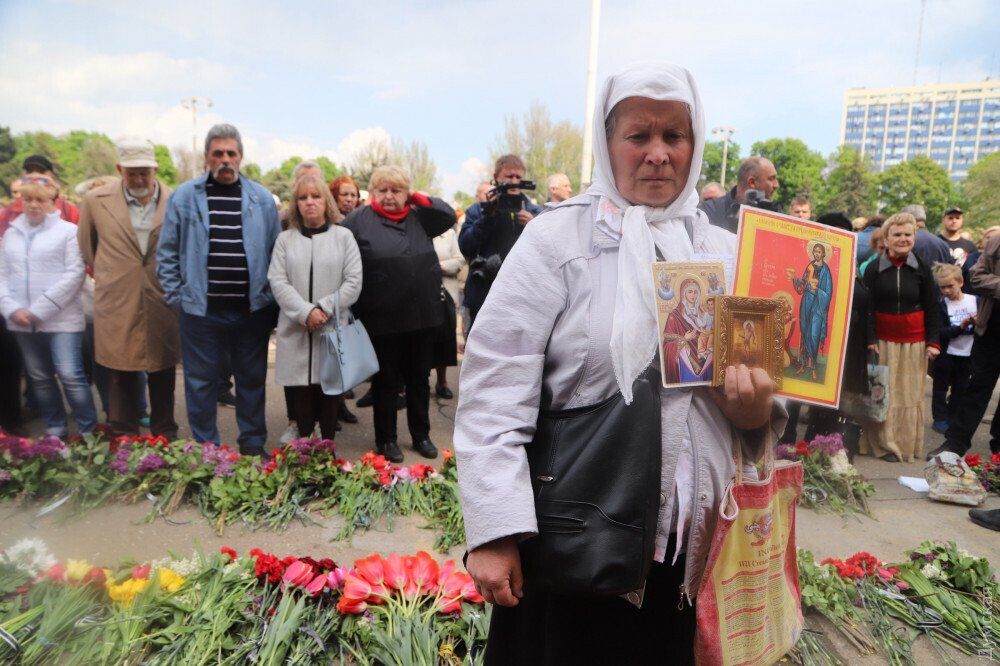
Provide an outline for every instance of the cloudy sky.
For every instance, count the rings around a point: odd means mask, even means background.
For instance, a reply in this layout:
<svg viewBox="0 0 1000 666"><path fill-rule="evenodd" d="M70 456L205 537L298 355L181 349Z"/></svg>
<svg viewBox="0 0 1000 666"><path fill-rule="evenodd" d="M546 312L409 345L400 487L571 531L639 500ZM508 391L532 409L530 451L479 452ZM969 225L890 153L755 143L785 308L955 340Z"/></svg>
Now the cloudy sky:
<svg viewBox="0 0 1000 666"><path fill-rule="evenodd" d="M179 0L153 3L77 0L0 0L0 122L16 131L87 129L118 135L144 135L172 147L191 144L191 116L178 102L189 96L210 97L215 105L199 118L199 131L222 119L236 124L245 135L246 159L270 168L290 155L324 155L341 162L374 135L424 141L437 163L444 193L473 188L506 115L523 113L534 99L542 100L555 118L583 124L589 16L589 1L396 1L202 2ZM709 125L735 126L744 154L754 140L791 135L828 154L838 142L844 90L853 86L909 85L913 79L921 0L757 0L602 0L598 78L636 60L668 60L688 67L699 83ZM1000 74L1000 17L996 0L927 0L917 82L971 81Z"/></svg>

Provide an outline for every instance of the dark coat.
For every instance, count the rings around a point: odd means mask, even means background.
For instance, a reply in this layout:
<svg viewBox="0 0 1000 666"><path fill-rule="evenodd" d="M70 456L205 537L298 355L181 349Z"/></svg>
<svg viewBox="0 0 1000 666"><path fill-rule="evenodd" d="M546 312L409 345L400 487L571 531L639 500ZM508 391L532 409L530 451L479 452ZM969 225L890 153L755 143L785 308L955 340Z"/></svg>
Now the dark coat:
<svg viewBox="0 0 1000 666"><path fill-rule="evenodd" d="M470 263L479 257L486 258L497 254L504 260L524 230L524 225L513 219L504 219L501 214L488 214L481 202L476 202L466 212L464 222L460 230L458 241L460 250ZM463 304L474 311L481 307L492 283L492 279L485 281L471 271L466 281ZM523 208L536 216L547 210L533 203L522 194Z"/></svg>
<svg viewBox="0 0 1000 666"><path fill-rule="evenodd" d="M705 212L711 224L736 234L738 223L738 216L740 204L736 196L736 187L734 186L723 196L701 202L698 207Z"/></svg>
<svg viewBox="0 0 1000 666"><path fill-rule="evenodd" d="M863 279L869 297L868 344L876 344L876 313L904 314L922 311L924 316L925 341L930 344L938 344L940 333L939 290L928 265L912 250L907 256L906 262L897 269L886 253L867 267Z"/></svg>
<svg viewBox="0 0 1000 666"><path fill-rule="evenodd" d="M869 296L860 274L857 274L855 281L849 324L844 366L842 390L858 394L868 394L867 369L867 323L869 303Z"/></svg>
<svg viewBox="0 0 1000 666"><path fill-rule="evenodd" d="M342 224L354 234L361 255L363 276L361 295L352 309L371 335L385 335L434 328L441 324L443 315L441 304L441 271L439 261L431 239L456 225L456 215L453 209L441 199L431 198L431 207L424 208L414 205L409 215L397 223L380 216L369 206L355 209Z"/></svg>

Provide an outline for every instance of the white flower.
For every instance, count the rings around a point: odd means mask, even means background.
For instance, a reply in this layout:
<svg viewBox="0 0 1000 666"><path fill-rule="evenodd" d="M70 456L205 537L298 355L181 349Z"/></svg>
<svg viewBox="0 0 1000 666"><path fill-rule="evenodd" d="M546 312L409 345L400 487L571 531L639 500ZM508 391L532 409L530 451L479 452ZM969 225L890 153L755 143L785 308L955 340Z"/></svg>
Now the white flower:
<svg viewBox="0 0 1000 666"><path fill-rule="evenodd" d="M43 540L35 538L26 538L19 541L5 551L3 555L3 560L20 569L30 576L34 577L47 570L58 562L52 554Z"/></svg>
<svg viewBox="0 0 1000 666"><path fill-rule="evenodd" d="M832 473L842 476L851 476L855 474L856 470L853 465L849 462L846 451L842 450L830 458L830 468Z"/></svg>
<svg viewBox="0 0 1000 666"><path fill-rule="evenodd" d="M921 572L924 576L931 580L936 579L944 579L942 572L939 568L932 563L928 563L922 567Z"/></svg>
<svg viewBox="0 0 1000 666"><path fill-rule="evenodd" d="M962 556L963 557L970 557L968 558L978 559L968 551L966 549L959 547L957 550L958 554Z"/></svg>

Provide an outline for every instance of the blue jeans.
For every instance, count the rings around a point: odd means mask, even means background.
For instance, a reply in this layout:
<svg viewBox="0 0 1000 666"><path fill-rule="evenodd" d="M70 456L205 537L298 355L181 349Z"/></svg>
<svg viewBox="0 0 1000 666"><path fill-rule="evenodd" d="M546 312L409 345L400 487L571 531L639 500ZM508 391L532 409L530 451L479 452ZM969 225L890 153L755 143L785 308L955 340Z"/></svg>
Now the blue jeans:
<svg viewBox="0 0 1000 666"><path fill-rule="evenodd" d="M62 397L56 379L57 375L64 395L70 406L80 434L91 434L97 425L97 415L92 393L84 371L82 350L83 332L63 333L35 332L31 333L17 332L16 337L22 352L26 375L31 378L31 386L39 412L45 422L47 434L65 437L67 433L67 417Z"/></svg>
<svg viewBox="0 0 1000 666"><path fill-rule="evenodd" d="M276 309L273 305L251 313L244 307L218 307L210 305L204 317L181 312L180 329L186 400L190 428L195 439L200 442L221 443L216 421L218 396L220 391L222 366L227 352L231 355L232 370L236 389L236 417L239 430L238 443L242 454L263 455L267 436L265 409L265 389L267 366L268 341L274 325Z"/></svg>

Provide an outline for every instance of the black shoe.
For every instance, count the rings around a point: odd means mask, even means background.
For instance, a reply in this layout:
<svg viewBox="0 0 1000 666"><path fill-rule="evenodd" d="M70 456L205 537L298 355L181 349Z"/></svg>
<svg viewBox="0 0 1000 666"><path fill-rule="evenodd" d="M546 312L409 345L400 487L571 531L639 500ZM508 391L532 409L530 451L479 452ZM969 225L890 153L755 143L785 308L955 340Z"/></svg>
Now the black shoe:
<svg viewBox="0 0 1000 666"><path fill-rule="evenodd" d="M954 450L949 446L947 440L945 443L929 452L926 456L926 460L931 460L936 456L942 453L947 452L954 452Z"/></svg>
<svg viewBox="0 0 1000 666"><path fill-rule="evenodd" d="M355 394L353 389L350 389L343 394L344 399L353 399L355 398Z"/></svg>
<svg viewBox="0 0 1000 666"><path fill-rule="evenodd" d="M227 391L219 395L217 400L218 404L229 407L236 407L236 399L232 391Z"/></svg>
<svg viewBox="0 0 1000 666"><path fill-rule="evenodd" d="M888 454L881 456L880 459L887 462L892 463L900 463L900 458L896 454L892 453L888 453Z"/></svg>
<svg viewBox="0 0 1000 666"><path fill-rule="evenodd" d="M449 400L454 398L454 395L450 388L446 386L442 386L438 385L435 391L437 396L443 399L447 399Z"/></svg>
<svg viewBox="0 0 1000 666"><path fill-rule="evenodd" d="M426 458L433 459L437 457L438 451L436 447L429 438L425 438L413 444L414 450L422 456Z"/></svg>
<svg viewBox="0 0 1000 666"><path fill-rule="evenodd" d="M372 390L370 388L363 396L356 401L356 407L362 408L372 407L374 403L374 399Z"/></svg>
<svg viewBox="0 0 1000 666"><path fill-rule="evenodd" d="M399 463L403 461L403 455L396 441L395 440L391 440L383 444L376 444L376 453L383 456L392 463Z"/></svg>
<svg viewBox="0 0 1000 666"><path fill-rule="evenodd" d="M354 424L358 423L358 417L348 409L347 404L342 402L340 405L338 415L338 420L350 424Z"/></svg>
<svg viewBox="0 0 1000 666"><path fill-rule="evenodd" d="M969 518L976 524L989 529L1000 531L1000 509L987 510L981 509L969 509Z"/></svg>
<svg viewBox="0 0 1000 666"><path fill-rule="evenodd" d="M397 394L396 403L396 409L401 410L406 408L406 397L405 392Z"/></svg>

